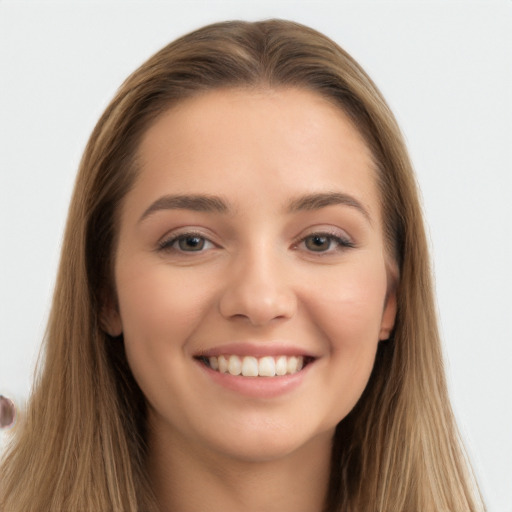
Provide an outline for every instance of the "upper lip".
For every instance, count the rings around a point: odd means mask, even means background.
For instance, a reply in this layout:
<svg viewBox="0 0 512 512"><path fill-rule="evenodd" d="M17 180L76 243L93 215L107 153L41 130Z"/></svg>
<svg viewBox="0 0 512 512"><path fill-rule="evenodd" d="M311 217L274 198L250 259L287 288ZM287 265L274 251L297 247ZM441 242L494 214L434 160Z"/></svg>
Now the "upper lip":
<svg viewBox="0 0 512 512"><path fill-rule="evenodd" d="M258 358L268 356L301 356L313 358L319 357L311 351L307 349L284 343L272 343L258 342L254 343L248 342L243 343L232 343L220 345L207 349L201 350L194 353L194 357L208 357L224 355L235 355L240 357L247 356L252 356Z"/></svg>

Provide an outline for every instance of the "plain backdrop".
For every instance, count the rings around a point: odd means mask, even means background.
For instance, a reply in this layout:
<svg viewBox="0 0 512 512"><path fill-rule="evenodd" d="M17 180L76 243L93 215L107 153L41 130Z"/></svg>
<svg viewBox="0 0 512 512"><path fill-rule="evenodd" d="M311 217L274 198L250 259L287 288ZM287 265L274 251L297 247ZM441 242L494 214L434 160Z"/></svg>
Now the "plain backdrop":
<svg viewBox="0 0 512 512"><path fill-rule="evenodd" d="M172 39L206 23L235 18L253 20L272 17L287 18L310 25L334 39L361 63L383 92L403 129L417 173L432 247L439 310L451 396L461 431L490 512L512 512L512 25L512 1L298 1L122 1L0 1L0 392L21 404L27 398L50 303L67 209L79 160L90 131L123 79L149 56Z"/></svg>

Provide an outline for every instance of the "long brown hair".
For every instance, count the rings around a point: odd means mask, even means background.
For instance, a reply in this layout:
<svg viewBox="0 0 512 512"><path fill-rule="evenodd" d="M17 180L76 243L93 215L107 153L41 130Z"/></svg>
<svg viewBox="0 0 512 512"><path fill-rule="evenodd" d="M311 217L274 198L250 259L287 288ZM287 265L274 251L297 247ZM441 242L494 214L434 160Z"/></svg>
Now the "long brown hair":
<svg viewBox="0 0 512 512"><path fill-rule="evenodd" d="M83 156L68 217L59 272L44 347L44 355L25 414L1 467L1 509L9 512L34 510L135 512L158 510L146 474L146 402L126 363L122 337L111 339L102 329L102 315L107 307L116 307L112 268L120 206L137 173L137 148L142 135L154 120L176 102L201 92L221 88L304 88L322 95L347 113L372 150L378 173L387 246L399 270L397 320L391 339L380 343L371 379L354 410L338 425L333 443L331 476L325 510L350 512L477 511L484 509L460 444L448 398L437 324L427 246L414 174L400 131L381 94L362 68L342 49L319 32L292 22L272 20L260 22L228 22L211 25L182 37L159 51L126 80L94 129Z"/></svg>

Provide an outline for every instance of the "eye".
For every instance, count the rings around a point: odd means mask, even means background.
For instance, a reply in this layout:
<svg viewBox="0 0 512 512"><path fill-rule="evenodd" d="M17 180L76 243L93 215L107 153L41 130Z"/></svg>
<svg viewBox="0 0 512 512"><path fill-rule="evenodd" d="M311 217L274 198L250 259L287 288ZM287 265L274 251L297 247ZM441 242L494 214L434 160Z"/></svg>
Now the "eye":
<svg viewBox="0 0 512 512"><path fill-rule="evenodd" d="M329 233L313 233L302 239L299 245L303 245L307 250L311 252L324 253L337 251L346 248L351 248L355 246L353 242L347 238Z"/></svg>
<svg viewBox="0 0 512 512"><path fill-rule="evenodd" d="M165 239L159 243L159 248L166 251L187 252L201 252L214 247L213 243L202 235L195 233L184 233Z"/></svg>

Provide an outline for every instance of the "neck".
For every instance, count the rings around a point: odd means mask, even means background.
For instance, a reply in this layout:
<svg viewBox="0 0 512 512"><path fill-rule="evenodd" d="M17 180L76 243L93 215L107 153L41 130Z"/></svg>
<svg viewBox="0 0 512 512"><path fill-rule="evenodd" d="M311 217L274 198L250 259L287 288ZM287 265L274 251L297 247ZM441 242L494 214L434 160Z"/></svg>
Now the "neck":
<svg viewBox="0 0 512 512"><path fill-rule="evenodd" d="M206 510L213 512L296 512L322 512L329 479L332 432L320 435L292 453L267 461L242 460L197 447L192 447L185 442L154 433L150 438L149 471L161 512L202 512Z"/></svg>

